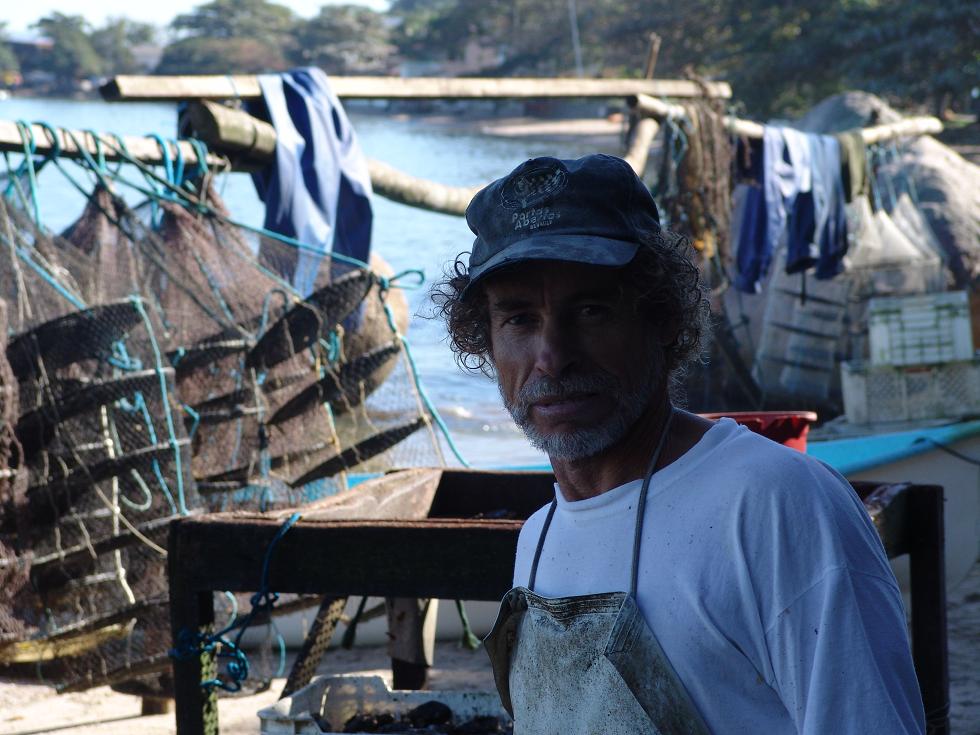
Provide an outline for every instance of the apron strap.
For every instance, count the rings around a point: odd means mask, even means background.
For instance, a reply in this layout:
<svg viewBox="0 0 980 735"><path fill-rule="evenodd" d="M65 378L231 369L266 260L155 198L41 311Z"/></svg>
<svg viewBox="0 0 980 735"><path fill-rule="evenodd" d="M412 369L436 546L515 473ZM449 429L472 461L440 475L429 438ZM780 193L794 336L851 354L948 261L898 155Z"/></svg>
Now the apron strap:
<svg viewBox="0 0 980 735"><path fill-rule="evenodd" d="M652 457L641 487L637 507L635 526L631 573L630 597L636 600L640 548L641 544L642 526L645 513L645 508L649 486L667 439L675 413L672 405L668 404L668 413L662 433Z"/></svg>
<svg viewBox="0 0 980 735"><path fill-rule="evenodd" d="M636 595L641 534L646 502L646 498L651 479L664 448L675 413L673 406L668 402L668 414L661 434L641 486L636 515L632 560L630 596L636 600ZM538 567L545 539L557 507L557 498L551 503L539 537L532 562L527 588L533 592L536 580Z"/></svg>
<svg viewBox="0 0 980 735"><path fill-rule="evenodd" d="M544 540L553 518L557 505L557 500L553 499L551 504L540 534L533 559L528 584L528 589L533 592L540 558L543 548Z"/></svg>

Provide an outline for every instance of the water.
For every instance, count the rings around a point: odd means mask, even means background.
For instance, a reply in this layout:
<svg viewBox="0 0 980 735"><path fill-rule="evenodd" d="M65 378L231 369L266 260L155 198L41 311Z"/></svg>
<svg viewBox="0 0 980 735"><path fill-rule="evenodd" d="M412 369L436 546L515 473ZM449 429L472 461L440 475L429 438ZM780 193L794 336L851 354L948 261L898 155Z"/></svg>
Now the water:
<svg viewBox="0 0 980 735"><path fill-rule="evenodd" d="M480 185L504 174L526 158L542 155L576 157L595 150L571 139L557 141L502 139L409 119L357 114L351 115L365 154L413 175L450 185ZM501 406L495 384L483 376L464 373L455 363L445 339L445 329L439 321L424 317L430 310L425 289L407 292L413 316L408 334L425 389L446 421L464 457L477 467L508 466L544 463L544 456L529 446ZM469 250L473 237L462 218L424 211L375 197L373 248L396 269L422 268L430 284L458 253ZM176 133L176 110L172 104L136 104L17 98L0 101L0 119L44 121L54 126L140 136L154 131L170 138ZM58 232L76 219L84 205L84 197L55 169L42 170L39 182L41 216L49 228ZM234 217L248 224L261 225L264 210L247 174L228 174L221 186L222 195ZM90 182L79 168L79 181L90 189Z"/></svg>

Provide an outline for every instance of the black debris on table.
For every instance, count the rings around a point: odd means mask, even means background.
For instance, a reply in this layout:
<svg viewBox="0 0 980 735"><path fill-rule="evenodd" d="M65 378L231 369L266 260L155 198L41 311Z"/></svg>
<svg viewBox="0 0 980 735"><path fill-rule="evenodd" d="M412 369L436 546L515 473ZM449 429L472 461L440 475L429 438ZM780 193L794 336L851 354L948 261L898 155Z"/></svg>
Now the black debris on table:
<svg viewBox="0 0 980 735"><path fill-rule="evenodd" d="M343 733L384 733L406 735L440 734L451 735L508 735L513 732L512 723L503 721L496 716L481 716L470 719L459 724L455 724L452 710L444 704L434 700L422 704L399 718L387 713L374 714L362 713L356 715L345 722Z"/></svg>

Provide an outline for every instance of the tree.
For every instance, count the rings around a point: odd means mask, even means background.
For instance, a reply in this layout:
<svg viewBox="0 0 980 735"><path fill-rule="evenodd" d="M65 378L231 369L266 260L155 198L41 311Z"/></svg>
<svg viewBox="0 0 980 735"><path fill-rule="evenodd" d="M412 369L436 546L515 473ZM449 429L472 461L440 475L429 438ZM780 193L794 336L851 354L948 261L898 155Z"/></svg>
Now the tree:
<svg viewBox="0 0 980 735"><path fill-rule="evenodd" d="M177 41L166 47L155 73L162 74L245 74L281 71L289 67L280 49L260 40L245 38L218 38L192 37Z"/></svg>
<svg viewBox="0 0 980 735"><path fill-rule="evenodd" d="M294 35L295 41L293 59L297 64L320 66L328 72L338 75L376 73L384 71L395 48L389 41L390 32L383 15L362 6L350 5L322 6L317 17L298 25Z"/></svg>
<svg viewBox="0 0 980 735"><path fill-rule="evenodd" d="M90 42L103 61L105 74L123 74L141 71L132 52L133 46L154 42L157 30L150 24L132 21L125 18L109 19L104 26L92 32L90 36Z"/></svg>
<svg viewBox="0 0 980 735"><path fill-rule="evenodd" d="M0 21L0 77L15 76L20 69L20 65L18 60L12 49L4 40L3 36L5 35L6 23ZM3 79L0 79L1 84Z"/></svg>
<svg viewBox="0 0 980 735"><path fill-rule="evenodd" d="M972 0L949 0L909 3L898 0L884 0L883 2L859 6L852 11L845 27L845 41L852 51L846 68L838 68L851 81L870 91L930 103L938 115L956 100L967 105L970 91L980 77L980 4Z"/></svg>
<svg viewBox="0 0 980 735"><path fill-rule="evenodd" d="M42 32L52 43L51 51L43 56L43 70L53 73L63 89L73 89L77 80L99 75L103 70L102 61L88 37L89 27L83 16L75 15L71 16L55 12L38 20L33 26Z"/></svg>
<svg viewBox="0 0 980 735"><path fill-rule="evenodd" d="M296 19L292 11L287 7L265 0L214 0L198 6L190 13L178 15L171 23L171 28L183 37L201 37L215 39L251 39L273 45L283 42L293 30Z"/></svg>
<svg viewBox="0 0 980 735"><path fill-rule="evenodd" d="M179 37L165 49L156 73L177 74L191 74L210 73L217 74L279 71L288 67L287 58L293 44L292 34L296 20L292 11L284 6L264 0L213 0L197 7L190 13L178 15L169 26Z"/></svg>

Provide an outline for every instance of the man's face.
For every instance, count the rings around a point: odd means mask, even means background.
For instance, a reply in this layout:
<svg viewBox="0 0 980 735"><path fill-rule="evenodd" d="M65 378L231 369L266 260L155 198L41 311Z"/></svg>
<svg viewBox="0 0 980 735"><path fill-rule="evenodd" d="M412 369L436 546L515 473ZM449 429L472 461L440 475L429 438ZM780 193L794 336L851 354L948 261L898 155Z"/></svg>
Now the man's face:
<svg viewBox="0 0 980 735"><path fill-rule="evenodd" d="M488 300L492 357L503 402L531 442L554 459L580 459L596 455L621 439L656 397L661 398L665 389L663 355L654 326L639 317L628 295L619 286L616 269L555 261L531 261L490 277L485 287Z"/></svg>

